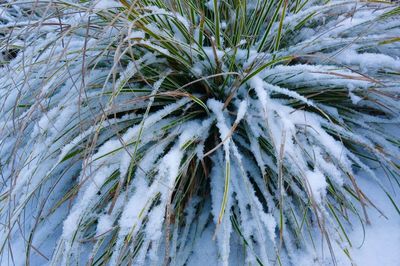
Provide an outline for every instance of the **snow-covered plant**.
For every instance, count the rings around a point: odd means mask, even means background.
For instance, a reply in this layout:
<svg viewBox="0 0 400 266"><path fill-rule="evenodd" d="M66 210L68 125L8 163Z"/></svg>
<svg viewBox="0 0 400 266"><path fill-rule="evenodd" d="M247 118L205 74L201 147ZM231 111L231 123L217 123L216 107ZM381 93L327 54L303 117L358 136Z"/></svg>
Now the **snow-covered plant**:
<svg viewBox="0 0 400 266"><path fill-rule="evenodd" d="M377 207L358 185L360 179L372 179L397 206L391 195L399 186L399 144L400 7L391 1L237 0L105 0L101 1L67 0L18 1L0 1L0 244L1 264L64 265L193 265L200 249L205 249L210 265L296 265L296 254L301 250L315 250L318 263L335 263L335 245L351 260L352 240L347 236L353 221L369 224L368 210ZM324 244L330 254L324 261L318 250ZM211 238L218 248L215 253L205 240ZM387 179L393 187L385 187Z"/></svg>

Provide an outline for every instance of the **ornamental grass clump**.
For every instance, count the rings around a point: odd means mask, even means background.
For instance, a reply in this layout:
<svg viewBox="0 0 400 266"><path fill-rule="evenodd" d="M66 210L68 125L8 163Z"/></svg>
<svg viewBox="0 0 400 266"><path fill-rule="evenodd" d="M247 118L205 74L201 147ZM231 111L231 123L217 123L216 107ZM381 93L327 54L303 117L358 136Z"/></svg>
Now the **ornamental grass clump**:
<svg viewBox="0 0 400 266"><path fill-rule="evenodd" d="M336 264L336 254L343 253L351 263L352 240L348 235L354 222L369 225L369 210L379 208L358 185L360 179L368 179L383 191L399 212L392 194L399 190L400 158L399 137L400 7L391 1L245 0L205 0L13 1L0 1L0 175L0 264L65 265L192 265L199 249L214 249L203 243L211 238L218 251L209 253L209 265L294 265L301 250L315 250L316 262ZM318 251L322 245L327 252L323 258Z"/></svg>

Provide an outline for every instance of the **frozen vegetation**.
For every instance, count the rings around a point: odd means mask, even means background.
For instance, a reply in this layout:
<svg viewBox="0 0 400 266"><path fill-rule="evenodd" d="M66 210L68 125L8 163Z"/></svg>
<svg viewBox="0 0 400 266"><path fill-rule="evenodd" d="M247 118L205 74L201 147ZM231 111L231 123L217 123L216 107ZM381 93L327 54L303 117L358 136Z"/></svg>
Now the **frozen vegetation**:
<svg viewBox="0 0 400 266"><path fill-rule="evenodd" d="M32 1L2 0L0 7L0 265L323 265L397 265L400 260L400 74L400 6L393 1L251 0L52 0Z"/></svg>

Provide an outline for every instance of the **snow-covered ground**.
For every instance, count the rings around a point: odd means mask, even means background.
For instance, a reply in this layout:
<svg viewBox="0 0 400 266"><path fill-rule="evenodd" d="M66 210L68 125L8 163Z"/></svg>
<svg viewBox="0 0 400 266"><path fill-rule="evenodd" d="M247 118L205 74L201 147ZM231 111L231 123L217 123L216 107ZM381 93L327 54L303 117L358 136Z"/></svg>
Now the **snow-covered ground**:
<svg viewBox="0 0 400 266"><path fill-rule="evenodd" d="M385 217L372 208L367 209L371 224L363 227L355 218L352 230L349 230L349 237L353 245L350 249L353 265L360 266L395 266L400 265L400 216L384 192L372 182L365 179L358 181L361 188L377 207L384 213ZM189 266L199 266L210 265L210 261L216 260L217 256L217 247L213 237L215 231L215 227L208 227L204 232L201 239L195 243L194 252L189 261ZM298 257L292 263L297 266L320 266L334 265L330 256L328 248L325 244L317 250L317 253L325 258L323 261L314 259L316 258L315 252L307 252L303 250L299 250ZM352 264L341 249L337 245L334 246L336 263L340 266L346 266ZM243 248L232 247L231 252L230 265L241 265L243 257ZM400 201L400 194L393 189L393 198L397 205ZM387 178L383 175L378 177Z"/></svg>
<svg viewBox="0 0 400 266"><path fill-rule="evenodd" d="M374 183L365 179L357 181L361 188L372 201L384 214L386 218L377 211L372 208L368 208L368 214L372 224L364 227L354 219L353 229L349 235L353 245L350 251L354 263L359 266L393 266L400 265L400 216L391 202L384 192ZM351 265L345 254L336 247L336 257L338 265ZM299 256L299 266L305 266L312 265L313 256L305 253ZM392 194L397 205L400 201L400 196L398 190L393 190ZM325 245L325 252L327 259L323 265L329 264L330 256L327 248ZM382 175L381 177L386 179L386 176ZM314 264L319 266L319 263ZM395 183L393 186L397 186Z"/></svg>

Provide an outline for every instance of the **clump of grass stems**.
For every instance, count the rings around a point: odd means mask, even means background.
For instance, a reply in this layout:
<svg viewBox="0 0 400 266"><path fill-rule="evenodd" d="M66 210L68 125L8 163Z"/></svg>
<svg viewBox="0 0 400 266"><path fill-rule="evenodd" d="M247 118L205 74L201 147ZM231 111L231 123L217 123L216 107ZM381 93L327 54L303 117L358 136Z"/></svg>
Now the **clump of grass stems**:
<svg viewBox="0 0 400 266"><path fill-rule="evenodd" d="M336 265L334 245L338 245L351 262L352 240L347 235L355 218L363 224L369 224L368 209L380 210L358 186L358 179L370 179L385 192L398 211L391 193L399 188L399 138L394 134L399 125L400 23L400 7L388 1L226 0L222 1L187 0L45 1L1 1L0 18L0 170L1 264L106 265L188 264L194 252L193 247L211 231L218 250L213 262L227 266L234 256L242 265L290 265L296 263L297 250L309 248L317 250L320 242L328 246L332 263ZM230 248L241 246L244 254L232 254Z"/></svg>

